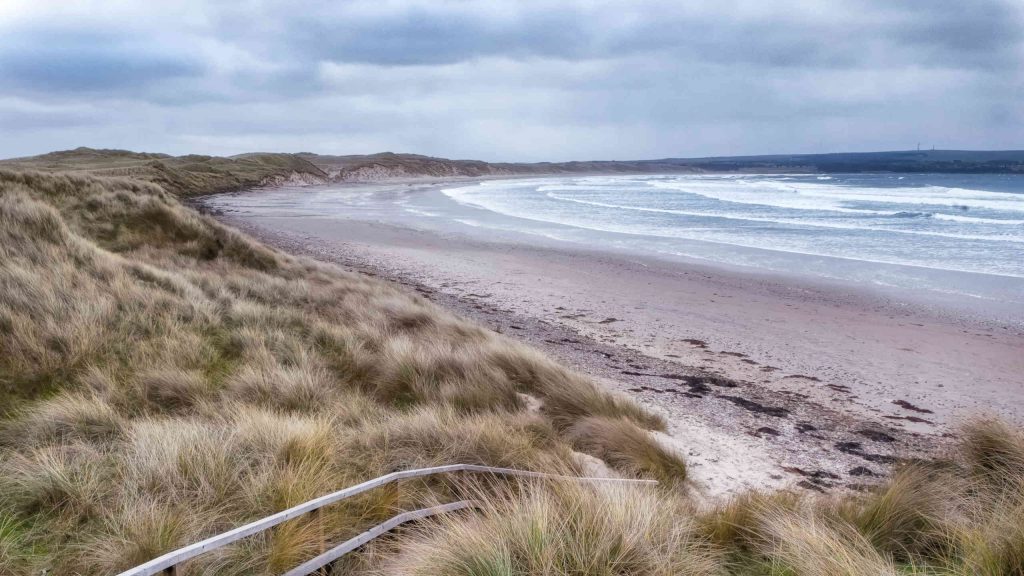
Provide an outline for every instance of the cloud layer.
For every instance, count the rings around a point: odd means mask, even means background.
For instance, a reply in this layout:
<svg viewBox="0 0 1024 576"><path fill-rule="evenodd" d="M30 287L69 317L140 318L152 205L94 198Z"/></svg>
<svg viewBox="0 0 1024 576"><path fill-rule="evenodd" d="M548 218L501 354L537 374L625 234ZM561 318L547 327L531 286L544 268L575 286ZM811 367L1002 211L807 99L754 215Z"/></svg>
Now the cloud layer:
<svg viewBox="0 0 1024 576"><path fill-rule="evenodd" d="M11 157L82 145L180 153L229 154L255 150L361 153L388 150L490 160L617 159L728 154L903 149L920 143L945 148L1024 148L1024 5L1017 0L980 0L967 4L950 0L726 1L713 3L666 1L551 2L515 0L485 2L394 0L299 3L273 0L241 2L45 1L8 0L0 5L0 157Z"/></svg>

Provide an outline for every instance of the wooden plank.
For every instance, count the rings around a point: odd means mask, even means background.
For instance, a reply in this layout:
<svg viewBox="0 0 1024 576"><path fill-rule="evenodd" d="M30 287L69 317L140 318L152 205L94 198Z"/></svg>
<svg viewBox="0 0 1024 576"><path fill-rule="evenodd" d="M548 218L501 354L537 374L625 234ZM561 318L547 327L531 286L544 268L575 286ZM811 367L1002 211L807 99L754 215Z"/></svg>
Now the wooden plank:
<svg viewBox="0 0 1024 576"><path fill-rule="evenodd" d="M388 532L400 525L413 520L467 508L472 507L478 507L478 502L467 500L458 502L402 513L378 525L285 573L284 576L305 576L328 565L347 553Z"/></svg>
<svg viewBox="0 0 1024 576"><path fill-rule="evenodd" d="M592 478L558 475L514 469L465 464L456 464L427 468L406 470L391 473L315 499L168 553L119 574L119 576L152 576L206 552L216 549L328 505L398 480L444 473L459 472L489 473L513 476L579 481L642 484L657 484L658 481L611 478Z"/></svg>

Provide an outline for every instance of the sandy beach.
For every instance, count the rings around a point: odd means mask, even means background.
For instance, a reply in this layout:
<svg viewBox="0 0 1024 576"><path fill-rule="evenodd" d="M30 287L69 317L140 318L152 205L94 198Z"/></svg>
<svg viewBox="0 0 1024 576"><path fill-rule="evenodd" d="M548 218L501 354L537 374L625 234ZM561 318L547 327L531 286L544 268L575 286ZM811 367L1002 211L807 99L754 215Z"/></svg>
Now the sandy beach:
<svg viewBox="0 0 1024 576"><path fill-rule="evenodd" d="M217 217L289 252L305 254L408 286L425 297L499 331L526 340L565 363L667 415L672 427L663 439L685 453L695 481L714 496L748 489L793 485L824 491L867 484L899 459L937 454L960 420L975 414L997 414L1019 423L1024 412L1024 333L1019 326L990 321L826 282L800 282L776 275L631 256L581 246L544 246L406 226L358 217L311 217L247 206L255 192L217 199ZM387 186L351 187L377 193Z"/></svg>

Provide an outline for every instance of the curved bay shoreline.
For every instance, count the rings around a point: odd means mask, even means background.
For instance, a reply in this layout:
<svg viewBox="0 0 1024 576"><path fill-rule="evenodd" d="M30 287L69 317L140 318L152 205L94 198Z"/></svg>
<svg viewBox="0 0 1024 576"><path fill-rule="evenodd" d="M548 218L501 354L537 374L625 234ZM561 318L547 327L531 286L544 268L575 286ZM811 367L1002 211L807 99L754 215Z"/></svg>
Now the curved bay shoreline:
<svg viewBox="0 0 1024 576"><path fill-rule="evenodd" d="M359 272L392 280L455 312L530 343L567 364L667 415L671 435L662 438L685 453L694 479L711 496L790 485L825 491L862 486L903 458L927 457L940 451L960 417L993 412L1017 421L1024 412L1024 353L1024 334L1017 328L944 317L874 298L696 266L580 249L563 249L513 244L355 219L300 217L218 209L217 218L285 251L313 256Z"/></svg>

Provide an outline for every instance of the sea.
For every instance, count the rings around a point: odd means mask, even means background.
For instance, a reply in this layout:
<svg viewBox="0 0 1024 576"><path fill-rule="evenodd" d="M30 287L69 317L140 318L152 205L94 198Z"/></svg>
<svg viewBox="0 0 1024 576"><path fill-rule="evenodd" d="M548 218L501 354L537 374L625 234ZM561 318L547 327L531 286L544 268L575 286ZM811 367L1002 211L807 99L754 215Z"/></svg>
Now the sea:
<svg viewBox="0 0 1024 576"><path fill-rule="evenodd" d="M263 198L281 208L317 216L368 219L427 229L468 234L497 241L555 243L593 250L605 250L645 257L710 263L768 274L795 275L859 285L998 303L1000 309L1024 313L1024 175L958 174L877 174L707 174L566 176L455 183L439 187L408 186L406 190L382 189L377 192L342 186Z"/></svg>

